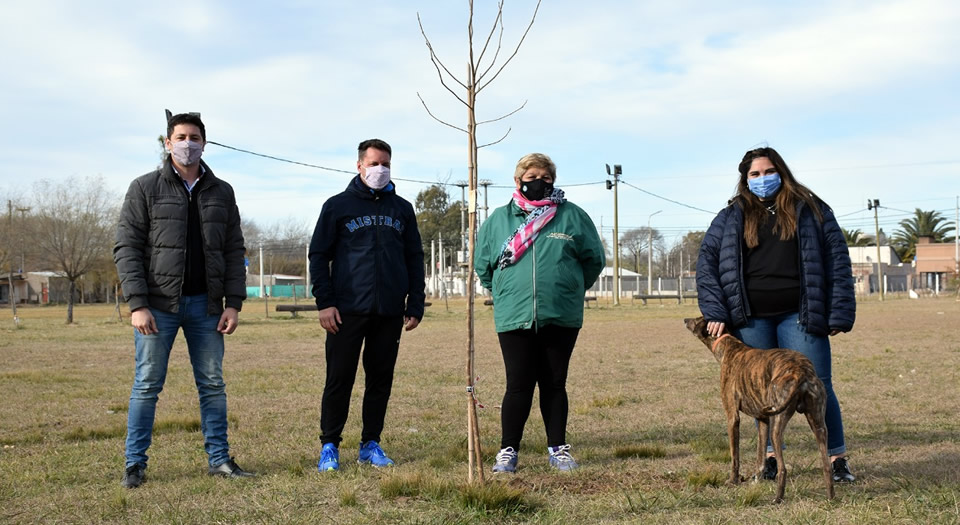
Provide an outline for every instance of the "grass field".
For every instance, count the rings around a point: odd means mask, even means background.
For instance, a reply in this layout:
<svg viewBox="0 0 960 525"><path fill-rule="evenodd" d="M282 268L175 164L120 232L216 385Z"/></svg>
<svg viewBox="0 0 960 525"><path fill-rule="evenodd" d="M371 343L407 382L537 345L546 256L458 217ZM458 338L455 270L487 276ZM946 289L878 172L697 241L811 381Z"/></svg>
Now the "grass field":
<svg viewBox="0 0 960 525"><path fill-rule="evenodd" d="M833 338L834 385L842 406L851 465L861 481L837 487L837 500L826 501L814 441L802 417L794 418L788 429L786 502L773 505L774 483L723 485L729 466L724 418L718 396L719 367L705 347L685 331L680 319L698 314L695 306L602 305L589 309L571 365L569 440L582 469L564 475L548 469L543 430L536 405L527 426L517 476L492 478L482 487L466 485L464 364L465 304L434 302L420 327L404 336L382 445L399 465L383 472L354 464L359 428L360 373L342 448L343 471L332 474L317 474L319 407L324 373L323 334L314 316L296 319L274 312L266 319L262 302L248 302L237 333L228 338L225 362L232 452L243 467L261 474L253 480L214 479L206 476L198 404L182 337L177 340L160 405L146 484L131 492L120 487L128 396L133 376L133 336L128 321L118 322L111 306L77 306L75 326L64 326L64 308L21 308L22 328L15 329L7 309L0 314L0 521L15 523L147 522L152 523L616 523L960 523L960 303L951 298L860 303L855 331ZM503 368L489 307L479 306L477 323L480 423L487 471L499 444L499 400L504 388ZM744 472L753 469L754 432L752 422L743 422Z"/></svg>

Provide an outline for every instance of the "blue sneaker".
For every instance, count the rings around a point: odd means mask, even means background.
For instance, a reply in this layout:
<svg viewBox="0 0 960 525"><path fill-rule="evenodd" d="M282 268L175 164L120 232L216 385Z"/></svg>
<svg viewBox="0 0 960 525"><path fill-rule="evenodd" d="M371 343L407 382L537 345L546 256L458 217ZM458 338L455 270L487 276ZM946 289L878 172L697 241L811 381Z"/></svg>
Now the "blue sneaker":
<svg viewBox="0 0 960 525"><path fill-rule="evenodd" d="M496 457L496 461L492 469L494 473L515 473L517 468L518 458L518 452L512 447L506 447L499 451Z"/></svg>
<svg viewBox="0 0 960 525"><path fill-rule="evenodd" d="M394 466L393 460L386 456L379 444L375 441L371 440L361 444L359 450L358 463L363 464L370 464L378 468L383 467Z"/></svg>
<svg viewBox="0 0 960 525"><path fill-rule="evenodd" d="M323 446L320 458L318 464L318 472L335 471L339 470L339 452L337 446L333 443L325 443Z"/></svg>
<svg viewBox="0 0 960 525"><path fill-rule="evenodd" d="M579 465L575 461L569 453L571 447L568 443L557 447L548 447L549 457L549 463L551 467L561 471L568 471L576 469Z"/></svg>

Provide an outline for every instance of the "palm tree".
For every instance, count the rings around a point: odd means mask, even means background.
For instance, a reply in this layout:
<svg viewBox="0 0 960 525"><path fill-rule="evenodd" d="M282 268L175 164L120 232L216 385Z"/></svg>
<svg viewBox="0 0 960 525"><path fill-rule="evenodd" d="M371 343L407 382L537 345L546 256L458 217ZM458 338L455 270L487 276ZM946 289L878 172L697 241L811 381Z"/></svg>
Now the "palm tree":
<svg viewBox="0 0 960 525"><path fill-rule="evenodd" d="M870 239L870 237L864 235L860 229L850 230L843 228L841 228L846 242L848 246L869 246L875 244Z"/></svg>
<svg viewBox="0 0 960 525"><path fill-rule="evenodd" d="M952 242L953 238L946 235L956 229L953 222L948 220L935 210L927 211L916 208L913 217L899 221L900 229L895 232L893 242L896 246L897 251L901 256L901 260L907 261L913 258L916 252L915 246L919 237L931 237L934 242Z"/></svg>

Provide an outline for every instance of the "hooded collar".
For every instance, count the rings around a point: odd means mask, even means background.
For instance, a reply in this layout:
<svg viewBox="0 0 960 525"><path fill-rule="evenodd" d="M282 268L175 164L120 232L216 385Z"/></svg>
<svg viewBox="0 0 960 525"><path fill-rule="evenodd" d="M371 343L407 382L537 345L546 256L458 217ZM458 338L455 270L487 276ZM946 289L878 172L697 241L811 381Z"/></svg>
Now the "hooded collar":
<svg viewBox="0 0 960 525"><path fill-rule="evenodd" d="M358 173L350 182L347 187L346 190L357 194L363 198L369 199L373 199L390 194L395 194L395 186L392 180L382 190L375 190L369 187L362 181L361 177Z"/></svg>

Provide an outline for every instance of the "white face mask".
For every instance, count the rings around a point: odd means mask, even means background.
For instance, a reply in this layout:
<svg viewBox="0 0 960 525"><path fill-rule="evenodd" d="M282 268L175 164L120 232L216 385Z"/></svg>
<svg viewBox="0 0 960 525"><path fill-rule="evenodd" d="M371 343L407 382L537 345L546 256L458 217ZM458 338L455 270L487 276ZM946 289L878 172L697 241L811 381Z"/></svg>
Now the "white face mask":
<svg viewBox="0 0 960 525"><path fill-rule="evenodd" d="M202 143L186 140L173 143L170 152L176 162L183 166L190 166L197 163L201 158L203 147Z"/></svg>
<svg viewBox="0 0 960 525"><path fill-rule="evenodd" d="M365 174L364 181L367 186L375 190L381 190L389 184L390 180L390 168L382 165L370 166L365 168Z"/></svg>

